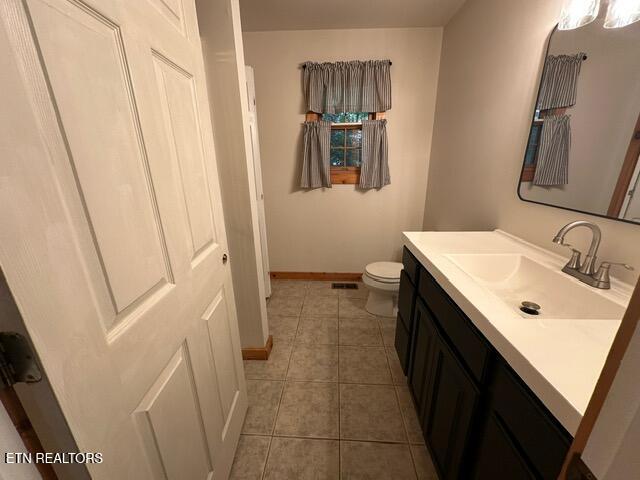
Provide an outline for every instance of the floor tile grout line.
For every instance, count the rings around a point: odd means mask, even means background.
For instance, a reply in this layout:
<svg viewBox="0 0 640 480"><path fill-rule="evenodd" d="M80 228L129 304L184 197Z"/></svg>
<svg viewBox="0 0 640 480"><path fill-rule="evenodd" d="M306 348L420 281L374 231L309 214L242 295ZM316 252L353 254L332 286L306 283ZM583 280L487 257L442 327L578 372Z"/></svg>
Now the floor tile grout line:
<svg viewBox="0 0 640 480"><path fill-rule="evenodd" d="M284 375L283 386L276 411L271 433L269 445L261 478L263 480L265 479L266 471L266 467L268 463L269 457L277 423L279 413L281 405L284 395L286 387L286 380L292 357L293 355L294 345L292 342L287 365ZM298 315L298 326L300 319L300 315ZM297 326L296 328L296 335L297 333Z"/></svg>
<svg viewBox="0 0 640 480"><path fill-rule="evenodd" d="M338 365L338 377L337 375L338 382L337 386L338 392L338 479L342 479L342 426L341 428L342 418L341 393L340 372L340 300L338 297L337 316L337 332L336 334L338 346L336 345Z"/></svg>
<svg viewBox="0 0 640 480"><path fill-rule="evenodd" d="M289 439L310 440L333 441L359 442L368 443L385 444L415 446L424 446L419 444L411 444L407 442L394 440L362 439L364 438L350 437L343 439L333 437L319 436L315 437L311 436L291 435L275 435L267 437L271 438L282 438ZM266 437L266 435L251 435L256 436Z"/></svg>
<svg viewBox="0 0 640 480"><path fill-rule="evenodd" d="M265 479L266 471L266 467L268 463L271 447L273 440L274 436L269 436L269 442L264 462L262 470L261 479L263 480Z"/></svg>
<svg viewBox="0 0 640 480"><path fill-rule="evenodd" d="M259 433L242 433L241 436L248 437L273 438L288 438L306 440L317 440L340 441L362 442L369 443L396 444L421 447L426 446L422 443L414 443L407 441L384 439L386 440L378 439L351 437L347 437L343 439L338 437L305 435L285 434L274 434L274 435Z"/></svg>

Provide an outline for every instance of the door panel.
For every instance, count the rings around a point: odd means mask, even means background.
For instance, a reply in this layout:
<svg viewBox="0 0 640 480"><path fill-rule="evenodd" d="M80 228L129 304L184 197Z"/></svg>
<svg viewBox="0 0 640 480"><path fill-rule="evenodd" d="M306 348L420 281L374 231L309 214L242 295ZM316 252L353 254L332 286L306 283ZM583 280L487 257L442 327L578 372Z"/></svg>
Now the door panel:
<svg viewBox="0 0 640 480"><path fill-rule="evenodd" d="M413 343L411 350L413 352L409 369L408 375L410 390L416 403L419 416L423 416L425 406L428 402L428 396L430 393L428 389L433 361L434 351L436 347L437 336L433 322L423 301L419 298L416 302L413 325L413 333L411 336Z"/></svg>
<svg viewBox="0 0 640 480"><path fill-rule="evenodd" d="M153 52L155 70L157 77L167 137L170 141L170 151L179 171L180 185L184 201L193 256L194 260L214 242L211 205L207 182L196 103L193 75L157 52Z"/></svg>
<svg viewBox="0 0 640 480"><path fill-rule="evenodd" d="M191 368L189 364L187 344L182 344L145 396L135 412L140 434L147 449L147 460L152 465L157 478L166 478L171 480L192 479L206 479L211 468L211 462L208 453L200 409ZM189 446L183 453L175 449L176 438L189 442Z"/></svg>
<svg viewBox="0 0 640 480"><path fill-rule="evenodd" d="M468 439L478 400L479 394L473 382L466 374L464 370L444 340L437 333L435 342L428 388L425 395L426 401L423 424L426 440L432 451L434 460L438 467L443 479L456 479L460 477L461 470L468 467L463 461L464 455L467 448Z"/></svg>
<svg viewBox="0 0 640 480"><path fill-rule="evenodd" d="M221 293L207 309L202 318L206 322L212 357L215 375L219 386L219 401L225 426L239 394L238 373L235 363L235 359L238 353L234 351L226 299Z"/></svg>
<svg viewBox="0 0 640 480"><path fill-rule="evenodd" d="M174 26L181 34L185 35L184 19L182 1L180 0L147 0L158 9L170 24Z"/></svg>
<svg viewBox="0 0 640 480"><path fill-rule="evenodd" d="M0 65L3 75L0 103L13 114L0 116L0 146L4 154L0 166L0 262L31 337L80 451L104 453L104 463L87 465L94 479L212 478L216 480L228 477L247 404L239 338L229 264L221 261L227 245L202 60L193 0L3 0L0 4Z"/></svg>
<svg viewBox="0 0 640 480"><path fill-rule="evenodd" d="M47 4L35 0L29 3L35 32L57 111L80 193L101 264L104 270L105 281L117 315L168 282L173 281L150 175L144 140L142 136L119 27L92 9L61 0ZM110 317L107 329L115 319ZM78 85L84 90L79 94Z"/></svg>

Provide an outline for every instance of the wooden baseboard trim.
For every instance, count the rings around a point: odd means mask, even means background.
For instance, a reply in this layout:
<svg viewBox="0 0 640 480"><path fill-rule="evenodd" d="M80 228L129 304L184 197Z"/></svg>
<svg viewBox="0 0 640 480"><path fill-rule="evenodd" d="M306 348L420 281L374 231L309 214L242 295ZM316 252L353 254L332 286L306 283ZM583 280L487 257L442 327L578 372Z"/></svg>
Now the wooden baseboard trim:
<svg viewBox="0 0 640 480"><path fill-rule="evenodd" d="M270 272L270 278L275 279L302 280L327 281L361 281L362 273L325 272Z"/></svg>
<svg viewBox="0 0 640 480"><path fill-rule="evenodd" d="M243 360L268 360L272 349L273 343L273 338L270 334L264 347L250 348L242 348L242 354Z"/></svg>

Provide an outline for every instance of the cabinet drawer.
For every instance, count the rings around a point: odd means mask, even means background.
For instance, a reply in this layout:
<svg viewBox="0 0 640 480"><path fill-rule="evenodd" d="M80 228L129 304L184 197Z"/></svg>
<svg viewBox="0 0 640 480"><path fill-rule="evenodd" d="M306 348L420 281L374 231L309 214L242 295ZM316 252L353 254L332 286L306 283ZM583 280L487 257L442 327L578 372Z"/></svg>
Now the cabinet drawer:
<svg viewBox="0 0 640 480"><path fill-rule="evenodd" d="M403 260L402 258L403 267L405 271L414 285L418 283L418 273L420 270L420 264L407 247L404 247L403 252Z"/></svg>
<svg viewBox="0 0 640 480"><path fill-rule="evenodd" d="M529 390L517 376L502 360L497 366L495 376L491 386L493 409L529 461L536 469L541 478L552 480L557 478L572 437L556 422L552 415Z"/></svg>
<svg viewBox="0 0 640 480"><path fill-rule="evenodd" d="M399 313L398 315L395 334L395 340L394 342L397 354L404 374L407 376L408 370L410 347L410 338L404 322Z"/></svg>
<svg viewBox="0 0 640 480"><path fill-rule="evenodd" d="M410 279L405 270L404 269L401 273L398 298L398 312L408 332L412 331L413 310L415 301L415 293L416 293L414 284Z"/></svg>
<svg viewBox="0 0 640 480"><path fill-rule="evenodd" d="M483 383L486 366L489 358L490 347L476 330L469 319L465 316L425 269L421 269L418 285L419 294L433 313L440 326L474 378L479 382Z"/></svg>

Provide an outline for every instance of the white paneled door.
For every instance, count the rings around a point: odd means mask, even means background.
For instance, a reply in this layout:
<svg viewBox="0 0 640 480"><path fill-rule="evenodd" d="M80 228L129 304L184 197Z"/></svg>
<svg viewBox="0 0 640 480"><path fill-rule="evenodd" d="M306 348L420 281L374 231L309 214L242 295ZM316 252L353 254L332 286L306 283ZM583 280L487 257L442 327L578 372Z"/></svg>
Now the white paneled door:
<svg viewBox="0 0 640 480"><path fill-rule="evenodd" d="M104 463L87 466L94 479L143 479L198 480L227 478L247 404L223 218L194 0L1 0L0 5L0 234L0 262L46 371L81 451L103 453Z"/></svg>

